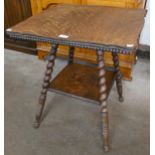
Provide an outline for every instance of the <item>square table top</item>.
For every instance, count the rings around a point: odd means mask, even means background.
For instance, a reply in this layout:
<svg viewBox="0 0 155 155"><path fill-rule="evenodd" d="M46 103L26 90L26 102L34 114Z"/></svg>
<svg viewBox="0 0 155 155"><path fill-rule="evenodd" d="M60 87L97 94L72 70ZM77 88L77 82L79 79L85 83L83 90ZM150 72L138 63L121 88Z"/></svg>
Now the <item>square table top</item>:
<svg viewBox="0 0 155 155"><path fill-rule="evenodd" d="M93 48L98 48L104 46L104 47L121 48L128 50L137 48L138 44L139 36L144 24L144 17L147 11L143 9L130 9L110 7L98 6L74 5L61 4L54 6L50 7L46 10L36 15L31 17L20 23L8 29L7 28L7 32L10 36L22 39L45 42L58 43L66 45L73 45L79 47Z"/></svg>

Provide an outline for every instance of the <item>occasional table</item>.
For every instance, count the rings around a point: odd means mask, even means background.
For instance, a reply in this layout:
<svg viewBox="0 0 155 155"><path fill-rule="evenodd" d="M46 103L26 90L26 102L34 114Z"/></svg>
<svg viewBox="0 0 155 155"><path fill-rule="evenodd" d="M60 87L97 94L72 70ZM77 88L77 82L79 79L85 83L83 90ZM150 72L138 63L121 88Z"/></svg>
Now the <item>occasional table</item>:
<svg viewBox="0 0 155 155"><path fill-rule="evenodd" d="M138 46L138 39L144 23L144 18L146 11L142 9L127 9L110 7L96 6L68 5L61 4L50 8L8 29L7 28L7 33L11 38L17 39L51 43L51 49L50 54L48 57L48 63L46 67L45 76L43 82L41 93L39 98L38 111L36 115L35 127L38 128L41 122L42 115L46 99L47 91L50 91L63 94L93 102L99 103L101 109L103 138L105 151L109 151L109 137L108 114L108 110L107 99L113 84L115 80L119 97L119 101L123 101L122 88L122 75L119 69L119 64L118 53L131 54ZM59 45L68 46L69 55L68 60L68 64L52 81L51 79L56 55ZM82 48L94 49L96 53L97 66L90 65L77 62L75 64L74 58L75 48ZM111 52L114 64L114 68L105 68L103 56L105 51Z"/></svg>

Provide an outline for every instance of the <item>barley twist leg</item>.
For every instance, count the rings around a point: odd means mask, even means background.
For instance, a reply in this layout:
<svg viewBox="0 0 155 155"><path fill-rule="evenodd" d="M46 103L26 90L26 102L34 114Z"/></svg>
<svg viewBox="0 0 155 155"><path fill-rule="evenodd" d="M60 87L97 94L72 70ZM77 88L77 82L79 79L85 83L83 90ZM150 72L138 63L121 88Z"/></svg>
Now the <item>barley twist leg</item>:
<svg viewBox="0 0 155 155"><path fill-rule="evenodd" d="M109 130L108 113L107 101L106 86L105 71L104 67L103 52L102 50L98 50L97 53L98 66L99 74L99 87L100 99L99 97L101 107L102 121L103 129L102 127L104 146L105 151L108 151L109 149Z"/></svg>
<svg viewBox="0 0 155 155"><path fill-rule="evenodd" d="M46 67L46 70L44 79L41 92L39 99L38 107L37 112L35 119L34 127L37 128L40 126L41 119L45 103L47 94L47 91L50 83L51 77L52 71L53 73L53 68L56 55L56 53L58 45L53 44L51 50L51 52L49 58L48 63Z"/></svg>
<svg viewBox="0 0 155 155"><path fill-rule="evenodd" d="M69 64L73 63L74 55L74 51L75 49L72 45L69 49L69 63L68 61Z"/></svg>
<svg viewBox="0 0 155 155"><path fill-rule="evenodd" d="M114 65L116 74L116 82L117 90L119 97L119 101L122 102L123 102L124 98L123 100L123 95L122 80L122 75L120 71L119 65L119 61L118 54L114 52L112 53Z"/></svg>

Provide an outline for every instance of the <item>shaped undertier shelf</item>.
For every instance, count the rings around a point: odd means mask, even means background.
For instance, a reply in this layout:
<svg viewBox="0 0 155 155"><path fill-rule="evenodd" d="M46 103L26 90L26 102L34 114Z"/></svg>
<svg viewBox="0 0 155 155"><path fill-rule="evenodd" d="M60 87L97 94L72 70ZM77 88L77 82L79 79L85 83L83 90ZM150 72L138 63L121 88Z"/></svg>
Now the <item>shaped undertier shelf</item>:
<svg viewBox="0 0 155 155"><path fill-rule="evenodd" d="M51 91L58 93L67 95L85 100L93 101L94 102L98 103L99 99L99 91L98 76L98 72L97 67L84 65L80 64L73 63L66 66L52 81L48 90ZM115 72L110 70L106 70L106 80L107 90L107 94L109 94L114 82L115 76Z"/></svg>

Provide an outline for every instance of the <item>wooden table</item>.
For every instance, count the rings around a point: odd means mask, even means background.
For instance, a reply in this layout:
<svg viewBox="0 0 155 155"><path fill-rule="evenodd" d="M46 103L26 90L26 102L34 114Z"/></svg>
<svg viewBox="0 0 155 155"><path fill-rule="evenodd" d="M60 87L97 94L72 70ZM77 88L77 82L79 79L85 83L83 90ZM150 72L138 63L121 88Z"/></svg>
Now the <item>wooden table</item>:
<svg viewBox="0 0 155 155"><path fill-rule="evenodd" d="M48 58L48 63L46 68L44 80L38 106L39 106L36 118L35 127L38 128L40 124L43 111L46 99L47 91L53 91L59 93L66 94L70 96L97 102L100 103L103 126L102 129L105 151L109 151L109 138L108 115L108 109L107 100L109 93L115 79L120 102L123 101L122 88L122 78L119 66L118 53L131 54L133 50L137 48L138 44L138 39L144 22L145 10L141 9L136 10L110 7L92 6L70 5L58 5L53 8L36 15L18 24L11 28L7 29L7 34L11 37L17 39L51 43L52 45L50 54ZM59 45L69 46L69 59L68 64L58 75L55 79L51 81L51 76L53 69L57 51ZM98 66L94 66L78 63L74 63L74 50L78 47L96 50ZM109 51L112 53L115 69L105 68L104 64L103 55L105 51Z"/></svg>

